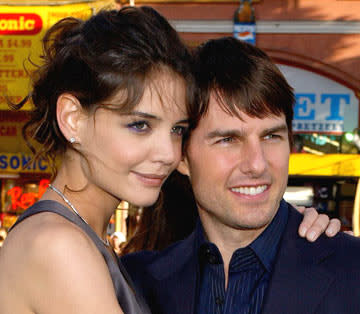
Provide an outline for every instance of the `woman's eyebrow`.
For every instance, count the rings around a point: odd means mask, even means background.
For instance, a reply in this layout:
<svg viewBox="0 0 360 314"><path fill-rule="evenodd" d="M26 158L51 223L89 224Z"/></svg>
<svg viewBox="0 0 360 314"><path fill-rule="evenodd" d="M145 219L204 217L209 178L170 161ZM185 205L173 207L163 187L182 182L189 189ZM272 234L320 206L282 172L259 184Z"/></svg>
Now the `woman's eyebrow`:
<svg viewBox="0 0 360 314"><path fill-rule="evenodd" d="M121 115L128 116L135 116L143 118L151 119L156 120L162 120L161 118L155 115L139 111L133 111L129 112L121 113ZM178 121L177 120L176 124L189 124L189 119L183 119Z"/></svg>
<svg viewBox="0 0 360 314"><path fill-rule="evenodd" d="M161 120L160 118L154 115L148 113L137 111L130 111L132 112L127 112L121 113L121 115L128 116L135 116L150 119Z"/></svg>
<svg viewBox="0 0 360 314"><path fill-rule="evenodd" d="M177 121L176 124L190 124L190 120L188 119L184 119Z"/></svg>

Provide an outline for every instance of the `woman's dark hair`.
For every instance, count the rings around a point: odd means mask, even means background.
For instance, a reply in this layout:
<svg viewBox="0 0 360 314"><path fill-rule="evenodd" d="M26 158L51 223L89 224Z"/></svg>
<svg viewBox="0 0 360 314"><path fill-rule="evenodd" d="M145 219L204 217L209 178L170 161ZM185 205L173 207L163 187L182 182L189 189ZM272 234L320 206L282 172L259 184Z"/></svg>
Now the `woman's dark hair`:
<svg viewBox="0 0 360 314"><path fill-rule="evenodd" d="M12 106L19 109L29 98L33 105L30 119L23 128L23 135L35 155L34 159L45 158L50 164L54 174L56 173L55 162L56 155L64 153L69 145L59 129L56 117L56 105L58 97L63 93L70 93L78 99L85 111L92 112L108 99L121 90L125 91L126 99L117 107L112 106L107 109L129 111L137 105L141 99L148 79L154 72L163 70L168 71L184 79L187 88L191 89L193 85L190 69L190 56L186 47L181 41L177 33L170 25L165 18L150 7L125 7L118 11L101 11L86 21L70 17L60 20L47 31L43 39L43 48L42 63L32 74L32 91L20 104ZM35 149L30 140L34 140L41 145ZM189 105L192 101L187 99L187 111L191 111ZM188 92L188 98L194 93Z"/></svg>

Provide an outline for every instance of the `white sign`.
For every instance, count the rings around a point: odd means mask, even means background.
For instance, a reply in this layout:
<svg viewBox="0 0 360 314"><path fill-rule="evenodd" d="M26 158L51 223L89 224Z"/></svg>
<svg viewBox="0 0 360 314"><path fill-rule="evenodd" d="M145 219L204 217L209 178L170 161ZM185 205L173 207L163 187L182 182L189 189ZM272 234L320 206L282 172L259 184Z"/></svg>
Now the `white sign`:
<svg viewBox="0 0 360 314"><path fill-rule="evenodd" d="M349 131L351 132L358 127L358 110L359 102L355 95L354 91L328 78L315 73L298 68L285 65L277 65L293 88L294 88L296 99L296 103L294 110L293 131L296 133L306 133L310 132L325 133L341 133Z"/></svg>

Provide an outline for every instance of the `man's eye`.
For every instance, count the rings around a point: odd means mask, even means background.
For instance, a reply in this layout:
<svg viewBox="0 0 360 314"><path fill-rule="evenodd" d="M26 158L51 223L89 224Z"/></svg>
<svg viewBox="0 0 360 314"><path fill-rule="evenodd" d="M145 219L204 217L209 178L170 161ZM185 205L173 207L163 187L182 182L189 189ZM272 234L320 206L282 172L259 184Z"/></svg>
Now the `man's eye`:
<svg viewBox="0 0 360 314"><path fill-rule="evenodd" d="M131 123L127 125L128 128L137 132L142 132L147 131L150 127L146 121L137 121L132 123Z"/></svg>
<svg viewBox="0 0 360 314"><path fill-rule="evenodd" d="M186 133L187 129L187 127L181 126L176 126L172 128L171 132L174 134L179 135L177 136L182 136Z"/></svg>
<svg viewBox="0 0 360 314"><path fill-rule="evenodd" d="M234 141L234 138L232 137L224 137L226 138L222 138L215 142L218 143L229 143Z"/></svg>
<svg viewBox="0 0 360 314"><path fill-rule="evenodd" d="M264 139L277 139L281 138L281 136L277 134L269 134L265 136Z"/></svg>

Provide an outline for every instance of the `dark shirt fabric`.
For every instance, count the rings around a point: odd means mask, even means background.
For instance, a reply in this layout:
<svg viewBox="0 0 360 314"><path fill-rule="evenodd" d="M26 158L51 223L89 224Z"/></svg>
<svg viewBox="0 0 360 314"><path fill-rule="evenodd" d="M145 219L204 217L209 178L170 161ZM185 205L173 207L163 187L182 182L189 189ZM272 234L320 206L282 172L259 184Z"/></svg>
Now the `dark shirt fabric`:
<svg viewBox="0 0 360 314"><path fill-rule="evenodd" d="M246 247L237 249L233 254L230 261L229 268L228 284L225 290L225 278L223 261L219 251L215 244L208 242L205 238L203 229L200 222L196 226L196 238L199 255L200 274L201 274L197 311L198 314L256 314L261 313L262 307L272 271L281 237L285 229L288 217L288 212L285 202L281 202L279 209L271 223L260 235L256 240Z"/></svg>
<svg viewBox="0 0 360 314"><path fill-rule="evenodd" d="M304 217L290 205L285 203L288 208L288 220L283 234L280 241L275 263L273 267L262 307L261 314L306 314L310 313L325 314L350 314L359 313L360 303L360 238L341 233L331 238L321 235L318 240L312 243L298 235L298 227ZM153 314L198 314L197 303L199 299L200 279L199 262L195 231L185 239L174 244L161 252L151 251L133 253L122 257L122 261L134 281L139 292L142 292L150 306Z"/></svg>

